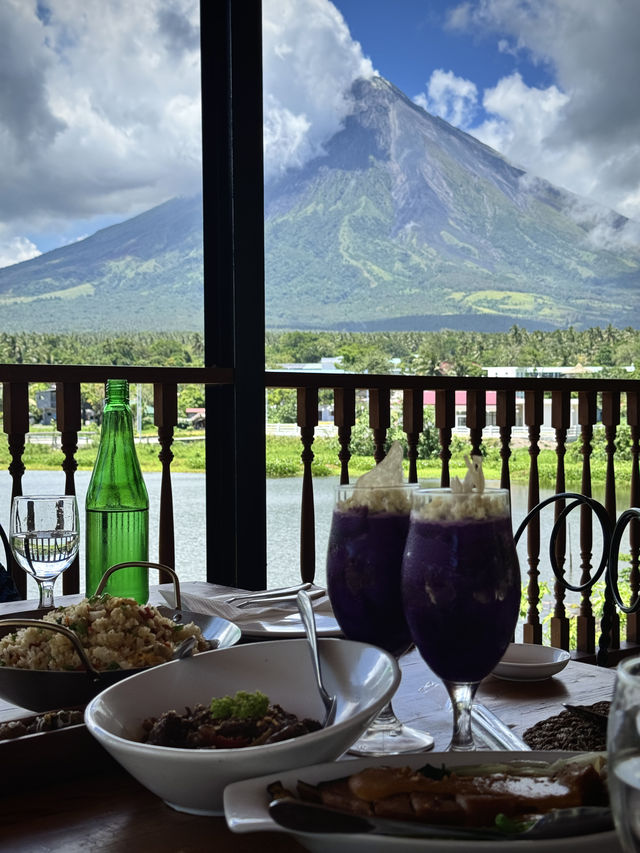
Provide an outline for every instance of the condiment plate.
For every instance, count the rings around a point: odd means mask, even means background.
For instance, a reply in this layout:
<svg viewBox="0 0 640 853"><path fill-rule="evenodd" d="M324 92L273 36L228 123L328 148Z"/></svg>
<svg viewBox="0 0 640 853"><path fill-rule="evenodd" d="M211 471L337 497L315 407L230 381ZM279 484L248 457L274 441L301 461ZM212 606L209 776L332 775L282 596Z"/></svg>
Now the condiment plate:
<svg viewBox="0 0 640 853"><path fill-rule="evenodd" d="M517 681L535 681L544 680L558 673L566 666L570 659L570 655L568 651L552 647L526 643L511 643L502 659L494 669L492 675L504 680Z"/></svg>

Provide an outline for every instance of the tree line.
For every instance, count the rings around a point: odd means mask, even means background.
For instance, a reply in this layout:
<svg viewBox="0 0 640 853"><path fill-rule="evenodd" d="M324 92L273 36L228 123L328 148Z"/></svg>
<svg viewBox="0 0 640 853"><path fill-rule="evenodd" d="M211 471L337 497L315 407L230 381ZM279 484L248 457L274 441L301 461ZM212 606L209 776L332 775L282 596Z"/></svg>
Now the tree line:
<svg viewBox="0 0 640 853"><path fill-rule="evenodd" d="M0 333L0 363L9 364L105 365L122 366L196 366L204 365L204 337L198 333L145 333L116 335L87 333L82 334L30 333ZM104 401L104 385L87 383L82 385L81 402L84 415L100 425ZM190 384L179 387L179 411L182 425L185 425L184 413L186 408L204 406L204 387ZM141 385L142 421L144 427L152 424L150 412L153 400L153 388ZM36 404L36 392L47 388L46 384L34 383L30 387L30 413L35 423L41 421L42 415ZM132 397L132 407L135 411L136 400Z"/></svg>
<svg viewBox="0 0 640 853"><path fill-rule="evenodd" d="M0 363L11 364L105 365L134 366L202 366L204 362L204 341L201 333L130 333L118 335L94 333L74 334L39 333L0 333Z"/></svg>
<svg viewBox="0 0 640 853"><path fill-rule="evenodd" d="M343 367L353 372L388 373L392 371L430 375L481 375L484 367L509 365L526 367L591 365L603 367L603 374L608 376L640 361L640 332L630 327L618 329L611 326L577 330L572 327L550 332L530 331L515 325L508 332L488 333L446 330L435 332L359 332L267 331L265 336L266 368L273 368L286 363L316 362L325 357L341 356ZM201 333L168 333L143 332L135 334L110 334L0 333L0 363L19 364L23 363L149 366L202 366L204 362L204 339Z"/></svg>
<svg viewBox="0 0 640 853"><path fill-rule="evenodd" d="M351 372L388 373L399 370L409 374L466 376L483 375L483 368L490 366L540 367L545 366L601 366L603 378L629 377L626 367L640 363L640 332L630 327L618 329L611 326L577 330L571 327L550 332L531 331L515 325L507 332L496 333L444 330L437 332L381 332L359 333L324 332L266 332L266 359L268 368L285 363L315 362L324 357L342 356L342 366Z"/></svg>

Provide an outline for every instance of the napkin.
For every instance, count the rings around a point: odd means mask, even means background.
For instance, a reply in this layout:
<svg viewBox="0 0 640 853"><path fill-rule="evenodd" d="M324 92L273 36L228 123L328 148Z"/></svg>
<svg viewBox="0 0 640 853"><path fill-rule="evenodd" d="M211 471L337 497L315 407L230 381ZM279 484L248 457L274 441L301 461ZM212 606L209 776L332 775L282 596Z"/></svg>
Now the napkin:
<svg viewBox="0 0 640 853"><path fill-rule="evenodd" d="M299 611L294 597L283 601L256 602L244 607L236 606L244 602L228 603L227 599L235 595L250 594L257 591L200 582L188 582L180 585L181 599L183 609L199 613L218 616L233 622L241 628L246 630L256 627L265 622L276 621ZM312 600L314 611L332 616L332 609L328 596L325 591L322 596ZM158 590L170 607L175 607L175 593L173 584L159 586ZM312 587L308 592L312 592L319 587Z"/></svg>

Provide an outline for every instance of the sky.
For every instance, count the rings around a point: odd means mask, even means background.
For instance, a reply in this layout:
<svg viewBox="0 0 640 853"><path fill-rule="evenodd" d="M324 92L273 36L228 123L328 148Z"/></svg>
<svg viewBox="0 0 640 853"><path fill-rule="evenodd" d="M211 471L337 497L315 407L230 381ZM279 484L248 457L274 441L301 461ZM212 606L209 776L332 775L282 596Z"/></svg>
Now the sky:
<svg viewBox="0 0 640 853"><path fill-rule="evenodd" d="M334 0L263 0L265 141L265 179L318 155L349 111L349 85L356 77L381 74L424 108L479 138L525 170L640 222L640 0ZM0 0L0 267L12 264L92 234L100 228L128 218L174 196L198 192L201 177L198 5L196 0Z"/></svg>

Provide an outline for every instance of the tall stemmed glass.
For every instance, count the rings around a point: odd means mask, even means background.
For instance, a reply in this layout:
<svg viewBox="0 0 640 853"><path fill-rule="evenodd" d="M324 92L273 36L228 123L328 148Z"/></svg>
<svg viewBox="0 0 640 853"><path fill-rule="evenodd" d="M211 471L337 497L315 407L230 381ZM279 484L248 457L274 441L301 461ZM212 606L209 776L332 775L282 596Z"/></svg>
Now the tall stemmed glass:
<svg viewBox="0 0 640 853"><path fill-rule="evenodd" d="M337 488L328 545L327 566L327 588L334 613L344 635L349 639L373 644L383 648L398 658L413 645L404 615L401 597L400 570L409 522L411 494L418 486L404 484L395 486L341 486ZM354 755L383 755L431 749L434 742L431 735L405 726L396 716L390 702L380 713L365 733L348 751Z"/></svg>
<svg viewBox="0 0 640 853"><path fill-rule="evenodd" d="M482 492L457 493L447 489L426 489L413 493L411 519L402 566L402 589L405 613L413 639L427 665L443 682L451 699L454 715L452 740L448 748L457 752L475 749L470 721L472 705L479 682L491 672L506 651L517 622L520 600L520 571L513 537L508 490L488 489Z"/></svg>
<svg viewBox="0 0 640 853"><path fill-rule="evenodd" d="M624 853L638 853L640 849L640 813L638 807L640 799L640 656L623 660L617 667L615 692L609 713L607 732L608 778L610 800L620 844Z"/></svg>
<svg viewBox="0 0 640 853"><path fill-rule="evenodd" d="M34 578L39 587L39 608L50 609L54 607L54 584L59 575L71 565L78 551L79 543L79 522L76 498L71 495L58 496L20 496L13 499L10 521L10 540L14 556L19 566Z"/></svg>

